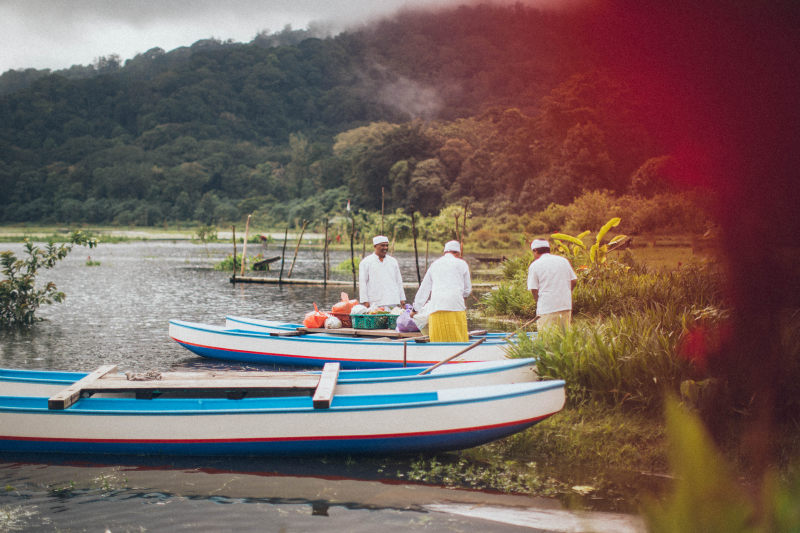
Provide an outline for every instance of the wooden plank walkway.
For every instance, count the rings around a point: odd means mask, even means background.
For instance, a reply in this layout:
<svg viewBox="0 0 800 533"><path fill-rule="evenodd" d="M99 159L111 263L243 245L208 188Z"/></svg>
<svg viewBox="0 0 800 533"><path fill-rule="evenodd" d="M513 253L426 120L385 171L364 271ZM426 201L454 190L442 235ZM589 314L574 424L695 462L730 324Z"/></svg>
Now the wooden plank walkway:
<svg viewBox="0 0 800 533"><path fill-rule="evenodd" d="M237 276L228 278L231 283L271 284L319 285L324 285L326 281L319 279L285 278L279 279L279 278L255 276ZM328 279L326 285L333 286L353 286L353 281L333 280ZM498 285L500 282L472 282L473 288L490 288ZM419 284L415 282L403 282L403 288L418 288Z"/></svg>

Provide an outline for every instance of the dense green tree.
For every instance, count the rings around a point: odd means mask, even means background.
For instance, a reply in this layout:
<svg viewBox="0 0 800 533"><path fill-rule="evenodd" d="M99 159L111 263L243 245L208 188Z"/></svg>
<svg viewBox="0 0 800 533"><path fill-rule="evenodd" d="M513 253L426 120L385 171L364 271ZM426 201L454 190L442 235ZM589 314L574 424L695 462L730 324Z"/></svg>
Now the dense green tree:
<svg viewBox="0 0 800 533"><path fill-rule="evenodd" d="M429 214L469 197L490 209L546 207L550 202L566 203L585 190L660 192L664 183L655 162L644 162L665 152L654 147L637 119L643 111L629 89L605 73L588 71L573 55L572 13L545 12L520 5L470 5L430 12L410 10L330 38L312 31L287 28L273 35L260 34L249 44L208 39L167 52L156 47L123 63L115 56L100 58L92 65L59 71L14 71L0 75L0 221L118 222L156 224L166 219L211 222L262 208L248 198L265 198L281 216L328 212L332 202L306 201L330 190L343 191L360 208L410 208Z"/></svg>

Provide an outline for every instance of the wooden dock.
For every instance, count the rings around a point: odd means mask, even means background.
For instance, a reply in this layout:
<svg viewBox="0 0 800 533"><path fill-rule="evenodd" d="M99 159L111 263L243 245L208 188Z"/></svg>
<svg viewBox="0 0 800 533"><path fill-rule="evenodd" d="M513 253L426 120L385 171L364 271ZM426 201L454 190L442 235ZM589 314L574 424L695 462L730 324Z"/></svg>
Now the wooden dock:
<svg viewBox="0 0 800 533"><path fill-rule="evenodd" d="M307 285L322 285L326 284L325 280L313 279L291 278L261 277L263 276L233 276L228 279L232 283L244 283L267 284L284 284ZM333 280L328 280L326 285L341 286L353 286L353 281Z"/></svg>
<svg viewBox="0 0 800 533"><path fill-rule="evenodd" d="M320 279L282 278L254 276L233 276L228 279L232 283L271 284L317 285L342 286L353 286L353 281L337 280L329 280L325 281ZM490 288L496 286L500 282L472 282L473 288ZM402 287L416 289L420 285L415 282L404 282Z"/></svg>

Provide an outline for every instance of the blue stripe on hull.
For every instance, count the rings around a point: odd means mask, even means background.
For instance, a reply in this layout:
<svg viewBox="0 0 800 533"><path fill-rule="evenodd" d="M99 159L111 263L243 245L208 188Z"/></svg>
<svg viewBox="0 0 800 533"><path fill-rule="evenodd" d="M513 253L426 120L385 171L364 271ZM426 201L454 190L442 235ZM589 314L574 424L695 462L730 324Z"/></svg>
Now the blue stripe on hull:
<svg viewBox="0 0 800 533"><path fill-rule="evenodd" d="M397 453L434 452L468 448L499 439L534 425L548 416L507 426L453 433L392 437L338 438L266 441L249 440L245 441L183 442L173 443L167 442L81 441L0 439L0 452L28 452L94 454L145 455L276 455L280 456L338 454L366 454L375 455Z"/></svg>
<svg viewBox="0 0 800 533"><path fill-rule="evenodd" d="M176 340L180 345L194 353L201 356L216 359L258 364L269 364L290 365L323 367L325 363L335 361L341 363L341 368L346 369L395 368L402 367L402 362L382 361L350 361L343 359L306 357L289 356L276 354L245 352L230 350L225 350L186 343ZM407 366L429 366L434 363L408 363Z"/></svg>

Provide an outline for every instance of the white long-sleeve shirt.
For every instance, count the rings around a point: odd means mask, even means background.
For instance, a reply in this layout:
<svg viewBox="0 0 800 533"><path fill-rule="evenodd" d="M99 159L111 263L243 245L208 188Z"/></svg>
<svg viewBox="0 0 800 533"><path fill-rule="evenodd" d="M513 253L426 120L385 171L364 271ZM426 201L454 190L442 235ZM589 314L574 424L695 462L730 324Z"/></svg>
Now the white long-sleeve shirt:
<svg viewBox="0 0 800 533"><path fill-rule="evenodd" d="M374 252L362 260L359 265L359 301L364 302L369 302L370 306L395 306L406 300L402 283L402 279L398 263L393 257L386 255L382 261Z"/></svg>
<svg viewBox="0 0 800 533"><path fill-rule="evenodd" d="M545 253L531 263L528 269L527 286L529 290L538 290L538 296L536 304L537 315L541 315L572 309L572 283L577 277L568 259L562 256Z"/></svg>
<svg viewBox="0 0 800 533"><path fill-rule="evenodd" d="M465 260L456 257L452 254L447 253L431 264L423 279L415 298L414 309L418 312L429 299L431 303L430 313L441 311L464 311L466 307L464 299L471 293L471 281L469 269Z"/></svg>

